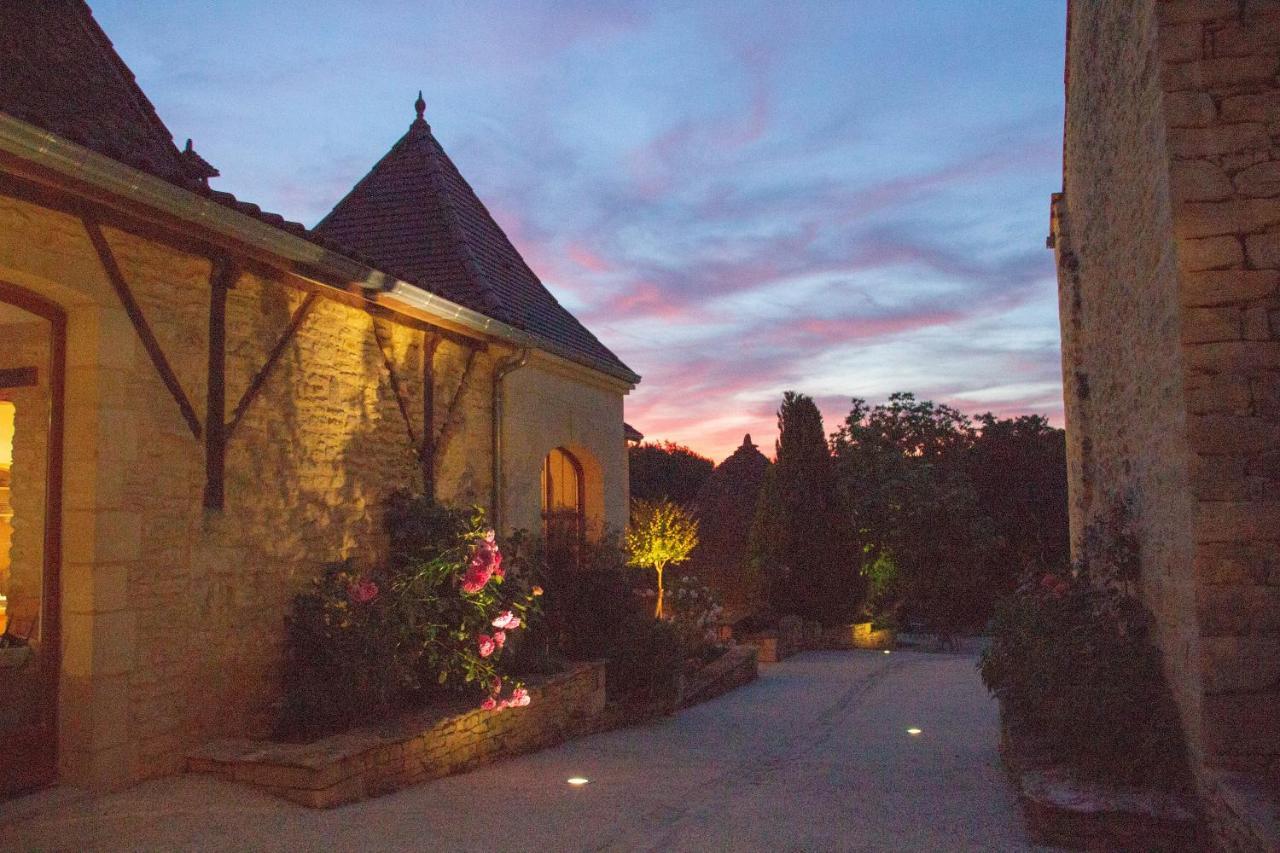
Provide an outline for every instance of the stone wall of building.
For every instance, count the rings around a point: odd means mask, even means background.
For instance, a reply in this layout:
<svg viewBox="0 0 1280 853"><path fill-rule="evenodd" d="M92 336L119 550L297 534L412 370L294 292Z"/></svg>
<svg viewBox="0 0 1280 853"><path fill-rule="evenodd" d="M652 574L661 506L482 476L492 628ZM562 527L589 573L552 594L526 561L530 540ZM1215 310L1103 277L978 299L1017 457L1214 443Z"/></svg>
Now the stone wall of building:
<svg viewBox="0 0 1280 853"><path fill-rule="evenodd" d="M179 770L187 749L210 738L263 733L275 713L286 603L328 560L376 560L383 544L379 507L394 488L422 489L416 445L423 436L423 333L327 298L320 297L227 442L224 511L204 510L205 446L194 437L110 287L80 219L0 196L0 279L55 301L68 311L67 427L61 760L64 779L103 788ZM102 229L156 338L202 422L207 408L210 260L106 225ZM434 351L436 432L448 436L436 464L438 498L487 507L491 498L491 395L495 354L446 340ZM307 295L247 268L227 296L227 419ZM388 358L406 402L402 410L390 381Z"/></svg>
<svg viewBox="0 0 1280 853"><path fill-rule="evenodd" d="M1268 772L1280 783L1280 4L1272 0L1200 0L1159 4L1161 76L1167 131L1176 248L1180 267L1181 330L1191 465L1191 488L1196 507L1194 559L1197 584L1204 715L1201 737L1207 760L1217 767Z"/></svg>
<svg viewBox="0 0 1280 853"><path fill-rule="evenodd" d="M1280 4L1272 0L1100 0L1070 3L1063 194L1054 202L1054 237L1058 254L1074 546L1078 553L1086 527L1122 500L1131 502L1140 543L1143 593L1156 617L1167 670L1204 790L1214 790L1206 769L1249 772L1280 783Z"/></svg>
<svg viewBox="0 0 1280 853"><path fill-rule="evenodd" d="M586 378L584 369L567 366L550 357L534 353L526 365L509 373L504 382L503 452L503 524L509 529L540 530L542 509L541 464L546 455L558 446L570 451L583 467L585 508L588 532L594 536L605 530L622 531L629 514L629 489L623 427L623 393L616 381Z"/></svg>
<svg viewBox="0 0 1280 853"><path fill-rule="evenodd" d="M1130 505L1141 555L1143 593L1155 616L1167 671L1188 731L1198 730L1200 708L1199 647L1192 566L1194 504L1190 495L1177 272L1164 120L1161 105L1155 0L1093 0L1070 4L1063 197L1058 201L1056 243L1060 282L1073 548L1079 556L1086 527L1101 523L1121 505Z"/></svg>

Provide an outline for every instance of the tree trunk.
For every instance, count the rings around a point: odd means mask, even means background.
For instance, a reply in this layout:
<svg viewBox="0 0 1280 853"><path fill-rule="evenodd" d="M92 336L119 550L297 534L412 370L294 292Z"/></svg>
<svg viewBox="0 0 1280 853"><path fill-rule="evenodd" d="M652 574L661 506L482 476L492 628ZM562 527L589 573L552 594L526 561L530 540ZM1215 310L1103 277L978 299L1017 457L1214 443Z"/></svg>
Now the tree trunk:
<svg viewBox="0 0 1280 853"><path fill-rule="evenodd" d="M656 566L658 585L657 598L655 616L656 619L662 619L664 614L664 595L663 574L664 566Z"/></svg>

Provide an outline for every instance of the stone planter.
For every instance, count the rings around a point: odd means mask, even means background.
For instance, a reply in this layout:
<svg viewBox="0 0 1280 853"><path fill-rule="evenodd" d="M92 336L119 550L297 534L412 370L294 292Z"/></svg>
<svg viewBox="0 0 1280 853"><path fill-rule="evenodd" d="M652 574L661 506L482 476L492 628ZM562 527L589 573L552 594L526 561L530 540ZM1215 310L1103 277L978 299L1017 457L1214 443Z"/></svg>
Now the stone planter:
<svg viewBox="0 0 1280 853"><path fill-rule="evenodd" d="M565 673L530 684L531 706L494 712L477 709L471 701L452 702L304 744L295 744L234 739L208 744L188 756L187 770L241 783L309 807L326 808L381 795L431 779L457 773L500 759L557 744L591 730L595 719L605 707L605 672L603 663L578 664Z"/></svg>

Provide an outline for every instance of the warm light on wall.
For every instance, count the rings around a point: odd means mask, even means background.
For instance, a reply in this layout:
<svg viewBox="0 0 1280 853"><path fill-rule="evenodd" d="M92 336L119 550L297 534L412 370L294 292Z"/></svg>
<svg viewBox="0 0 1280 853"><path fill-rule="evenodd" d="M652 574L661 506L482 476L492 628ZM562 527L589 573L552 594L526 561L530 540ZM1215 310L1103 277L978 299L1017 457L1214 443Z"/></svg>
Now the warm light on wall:
<svg viewBox="0 0 1280 853"><path fill-rule="evenodd" d="M15 415L15 407L13 403L5 401L0 401L0 468L9 468L12 464Z"/></svg>

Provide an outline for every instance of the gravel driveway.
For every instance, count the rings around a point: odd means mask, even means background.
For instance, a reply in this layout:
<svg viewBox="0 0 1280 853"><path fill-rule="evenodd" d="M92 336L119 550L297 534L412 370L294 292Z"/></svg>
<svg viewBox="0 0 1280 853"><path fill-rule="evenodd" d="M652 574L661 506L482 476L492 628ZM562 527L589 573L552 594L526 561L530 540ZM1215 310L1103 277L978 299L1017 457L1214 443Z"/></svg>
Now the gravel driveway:
<svg viewBox="0 0 1280 853"><path fill-rule="evenodd" d="M650 724L612 732L328 812L311 811L249 790L197 776L163 779L99 799L47 793L0 809L0 849L391 850L1029 850L1016 805L997 758L997 709L979 681L973 655L813 651L761 669L761 679L724 697ZM575 775L591 780L578 788L566 783Z"/></svg>

